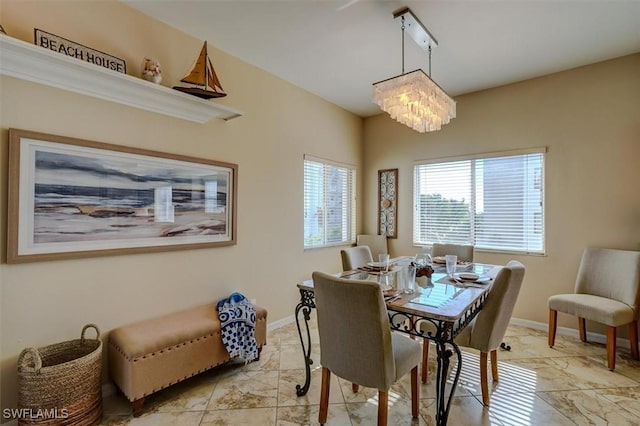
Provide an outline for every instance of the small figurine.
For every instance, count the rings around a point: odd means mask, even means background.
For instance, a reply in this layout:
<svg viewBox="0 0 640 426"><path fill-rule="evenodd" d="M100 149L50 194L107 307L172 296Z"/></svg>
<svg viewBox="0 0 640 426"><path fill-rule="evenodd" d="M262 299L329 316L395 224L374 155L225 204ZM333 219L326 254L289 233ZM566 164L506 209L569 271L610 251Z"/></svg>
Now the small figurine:
<svg viewBox="0 0 640 426"><path fill-rule="evenodd" d="M162 72L160 64L158 61L152 58L145 57L143 62L142 73L142 78L148 81L158 84L162 81Z"/></svg>

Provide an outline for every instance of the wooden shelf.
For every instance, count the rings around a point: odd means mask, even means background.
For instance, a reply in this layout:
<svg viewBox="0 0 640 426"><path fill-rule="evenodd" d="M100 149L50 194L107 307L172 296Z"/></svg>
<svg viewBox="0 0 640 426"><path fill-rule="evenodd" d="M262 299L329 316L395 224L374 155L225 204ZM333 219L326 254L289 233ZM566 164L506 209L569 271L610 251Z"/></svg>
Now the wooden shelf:
<svg viewBox="0 0 640 426"><path fill-rule="evenodd" d="M204 123L213 118L228 120L244 115L240 111L131 76L107 69L4 35L0 35L0 74L9 76L101 99L198 123Z"/></svg>

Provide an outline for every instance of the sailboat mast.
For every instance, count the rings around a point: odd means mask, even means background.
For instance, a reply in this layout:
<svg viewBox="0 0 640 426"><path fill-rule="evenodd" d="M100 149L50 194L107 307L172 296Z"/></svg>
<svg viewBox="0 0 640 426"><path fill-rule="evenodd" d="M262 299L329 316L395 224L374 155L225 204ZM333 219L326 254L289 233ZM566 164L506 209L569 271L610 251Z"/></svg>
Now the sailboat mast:
<svg viewBox="0 0 640 426"><path fill-rule="evenodd" d="M205 40L204 44L205 58L204 70L205 69L204 87L205 91L207 89L208 77L208 66L207 62L208 58L207 41Z"/></svg>

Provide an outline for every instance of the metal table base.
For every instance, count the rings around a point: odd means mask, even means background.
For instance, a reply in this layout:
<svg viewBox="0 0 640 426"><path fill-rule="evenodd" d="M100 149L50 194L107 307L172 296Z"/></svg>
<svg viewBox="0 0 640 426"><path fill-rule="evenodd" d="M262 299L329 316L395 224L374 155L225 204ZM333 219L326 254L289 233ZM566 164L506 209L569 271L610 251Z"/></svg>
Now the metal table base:
<svg viewBox="0 0 640 426"><path fill-rule="evenodd" d="M454 340L461 330L465 328L482 309L487 293L485 293L474 302L461 318L453 322L420 316L403 312L395 311L388 307L388 314L392 330L433 341L436 345L437 359L436 390L436 402L437 406L436 419L437 426L443 426L447 424L448 417L452 399L460 377L462 362L461 352ZM311 337L309 327L311 309L315 309L314 292L309 290L300 289L301 298L295 309L296 323L303 352L305 367L305 381L303 385L296 385L296 392L299 397L305 395L309 390L311 378L311 366L314 362L311 358ZM445 387L451 358L454 354L457 358L457 364L451 389L447 397ZM430 323L435 330L426 333L422 331L421 323ZM304 319L304 334L300 318L301 311Z"/></svg>

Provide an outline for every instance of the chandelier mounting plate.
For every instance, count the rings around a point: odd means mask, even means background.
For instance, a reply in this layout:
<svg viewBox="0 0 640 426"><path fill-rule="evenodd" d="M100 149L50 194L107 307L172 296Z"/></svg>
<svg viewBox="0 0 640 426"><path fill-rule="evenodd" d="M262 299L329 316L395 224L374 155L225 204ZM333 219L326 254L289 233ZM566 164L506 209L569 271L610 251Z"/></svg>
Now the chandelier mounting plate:
<svg viewBox="0 0 640 426"><path fill-rule="evenodd" d="M438 46L438 42L421 22L408 7L405 7L397 10L393 13L394 19L398 21L402 26L402 17L404 17L405 32L412 37L412 38L420 47L426 51L428 51L430 46L433 48Z"/></svg>

